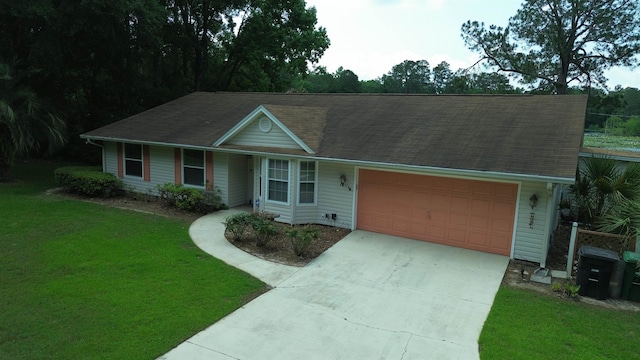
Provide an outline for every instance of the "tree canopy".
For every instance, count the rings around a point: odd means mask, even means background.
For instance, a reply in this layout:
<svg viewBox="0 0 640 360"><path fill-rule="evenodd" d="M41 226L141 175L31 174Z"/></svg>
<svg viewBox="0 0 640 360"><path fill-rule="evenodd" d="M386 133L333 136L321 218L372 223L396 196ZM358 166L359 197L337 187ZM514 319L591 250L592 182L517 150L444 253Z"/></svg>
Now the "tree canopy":
<svg viewBox="0 0 640 360"><path fill-rule="evenodd" d="M49 100L52 109L66 123L71 143L67 154L86 154L79 147L84 146L77 135L194 91L286 91L295 77L306 72L309 65L317 62L329 45L326 30L317 25L315 8L306 8L304 0L113 0L73 1L32 0L28 1L0 0L0 59L16 60L15 72L20 85L33 90L39 98Z"/></svg>
<svg viewBox="0 0 640 360"><path fill-rule="evenodd" d="M640 52L640 6L637 0L526 0L514 16L510 18L508 26L504 28L493 25L486 28L484 23L469 21L462 25L462 36L468 48L481 54L481 60L500 71L517 75L523 83L533 83L542 88L550 87L558 94L566 94L571 82L578 82L585 86L604 85L606 81L603 71L613 66L632 66L638 64L637 56Z"/></svg>

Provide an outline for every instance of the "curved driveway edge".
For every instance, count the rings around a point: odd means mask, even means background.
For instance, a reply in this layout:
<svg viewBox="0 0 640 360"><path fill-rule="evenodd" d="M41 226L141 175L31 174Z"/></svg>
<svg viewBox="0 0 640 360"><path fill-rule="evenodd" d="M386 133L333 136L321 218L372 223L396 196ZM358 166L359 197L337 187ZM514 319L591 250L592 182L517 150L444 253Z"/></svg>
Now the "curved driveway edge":
<svg viewBox="0 0 640 360"><path fill-rule="evenodd" d="M195 244L204 251L228 264L244 271L261 280L270 286L275 287L282 282L301 269L300 267L284 265L264 260L249 254L231 244L224 236L225 228L223 223L228 216L242 212L241 210L232 210L222 210L202 217L193 222L189 229L189 234Z"/></svg>
<svg viewBox="0 0 640 360"><path fill-rule="evenodd" d="M202 218L194 223L190 232L198 245L208 252L273 284L273 288L194 336L159 358L163 360L202 359L244 359L314 360L425 359L479 359L478 339L509 261L507 257L363 231L355 230L302 269L275 264L233 251L235 247L224 240L222 221L231 211Z"/></svg>

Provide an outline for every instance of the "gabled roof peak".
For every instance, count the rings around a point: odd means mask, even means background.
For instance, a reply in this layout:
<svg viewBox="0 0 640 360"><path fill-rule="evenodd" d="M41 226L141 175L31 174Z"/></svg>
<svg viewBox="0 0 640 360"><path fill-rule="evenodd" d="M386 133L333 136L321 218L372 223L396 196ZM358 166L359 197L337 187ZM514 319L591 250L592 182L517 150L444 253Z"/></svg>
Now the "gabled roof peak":
<svg viewBox="0 0 640 360"><path fill-rule="evenodd" d="M257 107L230 129L221 137L213 143L213 147L219 147L224 145L232 139L240 134L252 124L257 123L258 129L265 133L265 137L269 136L268 134L274 125L283 132L296 144L306 152L310 154L315 154L318 150L321 142L326 121L326 117L327 109L321 107L303 106L275 105L265 104Z"/></svg>

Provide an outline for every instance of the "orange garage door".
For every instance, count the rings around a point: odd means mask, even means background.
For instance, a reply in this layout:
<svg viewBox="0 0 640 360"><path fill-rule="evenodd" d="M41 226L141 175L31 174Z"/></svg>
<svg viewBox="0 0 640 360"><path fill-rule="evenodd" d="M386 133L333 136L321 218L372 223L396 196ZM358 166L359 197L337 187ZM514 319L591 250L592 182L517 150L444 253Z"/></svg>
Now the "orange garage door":
<svg viewBox="0 0 640 360"><path fill-rule="evenodd" d="M518 186L514 184L500 183L368 170L359 170L357 229L382 233L504 255L510 255Z"/></svg>

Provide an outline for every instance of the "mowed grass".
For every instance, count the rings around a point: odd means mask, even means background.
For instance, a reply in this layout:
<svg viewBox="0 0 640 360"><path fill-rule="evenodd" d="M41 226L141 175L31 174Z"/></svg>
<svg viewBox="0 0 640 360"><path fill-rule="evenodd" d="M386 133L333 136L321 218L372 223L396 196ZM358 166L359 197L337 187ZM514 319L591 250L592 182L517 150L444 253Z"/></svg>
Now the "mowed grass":
<svg viewBox="0 0 640 360"><path fill-rule="evenodd" d="M479 341L481 360L504 359L640 359L640 313L634 312L610 310L588 304L556 298L526 290L505 286L501 286L497 294L492 308L483 328Z"/></svg>
<svg viewBox="0 0 640 360"><path fill-rule="evenodd" d="M191 336L238 308L266 288L262 282L204 253L192 243L188 235L188 224L162 217L111 208L43 193L45 189L54 187L52 165L21 165L14 172L19 181L12 184L0 184L0 358L7 359L148 359L160 356Z"/></svg>

